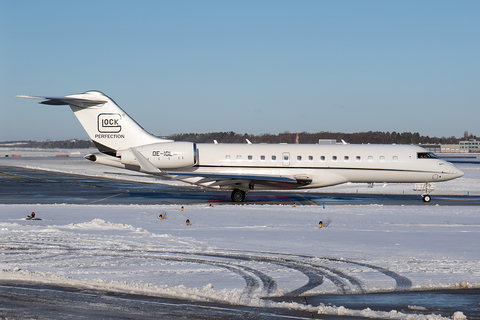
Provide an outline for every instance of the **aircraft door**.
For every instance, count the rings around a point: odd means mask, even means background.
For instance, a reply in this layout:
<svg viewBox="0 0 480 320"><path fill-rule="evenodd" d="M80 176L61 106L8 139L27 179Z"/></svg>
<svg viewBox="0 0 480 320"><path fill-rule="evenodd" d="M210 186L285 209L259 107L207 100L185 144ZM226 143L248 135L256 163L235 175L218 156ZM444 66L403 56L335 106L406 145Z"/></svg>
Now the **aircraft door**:
<svg viewBox="0 0 480 320"><path fill-rule="evenodd" d="M289 166L290 164L290 153L286 152L285 151L282 155L282 162L283 166Z"/></svg>

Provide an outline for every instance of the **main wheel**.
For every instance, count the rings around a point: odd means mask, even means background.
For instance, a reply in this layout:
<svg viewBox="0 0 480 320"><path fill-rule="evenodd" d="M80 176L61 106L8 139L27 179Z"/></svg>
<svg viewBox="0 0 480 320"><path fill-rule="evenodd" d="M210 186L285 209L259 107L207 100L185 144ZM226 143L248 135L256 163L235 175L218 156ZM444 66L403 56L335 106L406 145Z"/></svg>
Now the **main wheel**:
<svg viewBox="0 0 480 320"><path fill-rule="evenodd" d="M232 192L231 197L232 201L237 202L243 202L245 198L246 193L245 192L245 191L238 189L234 189Z"/></svg>
<svg viewBox="0 0 480 320"><path fill-rule="evenodd" d="M431 200L431 196L427 194L428 195L424 195L423 197L423 201L426 202L430 202Z"/></svg>

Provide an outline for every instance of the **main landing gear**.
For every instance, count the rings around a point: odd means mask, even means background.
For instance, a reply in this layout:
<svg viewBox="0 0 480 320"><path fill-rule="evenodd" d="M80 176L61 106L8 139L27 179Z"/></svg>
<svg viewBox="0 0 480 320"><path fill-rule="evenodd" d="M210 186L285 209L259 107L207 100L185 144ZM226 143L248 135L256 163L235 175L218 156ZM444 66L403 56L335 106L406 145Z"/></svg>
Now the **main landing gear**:
<svg viewBox="0 0 480 320"><path fill-rule="evenodd" d="M231 194L231 197L232 201L237 202L243 202L247 193L243 190L238 189L234 189Z"/></svg>
<svg viewBox="0 0 480 320"><path fill-rule="evenodd" d="M423 197L423 201L426 202L430 202L431 200L431 196L428 194L426 194L421 197Z"/></svg>

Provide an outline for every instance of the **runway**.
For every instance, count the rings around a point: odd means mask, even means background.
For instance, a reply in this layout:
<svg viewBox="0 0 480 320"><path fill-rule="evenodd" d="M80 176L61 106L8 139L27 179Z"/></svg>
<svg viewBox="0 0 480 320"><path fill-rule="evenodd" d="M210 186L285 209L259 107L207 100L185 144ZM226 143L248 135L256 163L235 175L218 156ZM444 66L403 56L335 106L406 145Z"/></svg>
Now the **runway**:
<svg viewBox="0 0 480 320"><path fill-rule="evenodd" d="M0 166L0 204L53 204L57 203L80 204L197 204L213 203L232 204L229 190L206 189L194 186L184 187L128 181L124 180L48 171L11 166ZM480 205L480 197L464 195L433 195L431 203L425 204L419 195L387 194L355 194L329 193L317 191L302 192L294 191L254 191L247 195L244 204L284 204L309 205L377 204L388 205L453 205L460 206L471 205L476 206Z"/></svg>

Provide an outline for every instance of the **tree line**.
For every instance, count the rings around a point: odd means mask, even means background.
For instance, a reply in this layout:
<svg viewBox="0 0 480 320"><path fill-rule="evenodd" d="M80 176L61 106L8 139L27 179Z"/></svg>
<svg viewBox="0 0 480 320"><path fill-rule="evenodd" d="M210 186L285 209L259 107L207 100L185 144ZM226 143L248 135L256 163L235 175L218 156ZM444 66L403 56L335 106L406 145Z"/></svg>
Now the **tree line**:
<svg viewBox="0 0 480 320"><path fill-rule="evenodd" d="M475 135L469 135L467 130L462 138L457 138L453 136L449 137L436 137L422 136L417 132L413 133L409 132L391 132L370 131L366 132L349 133L333 132L322 132L312 133L304 132L298 133L298 139L299 143L312 144L318 143L320 139L331 139L339 142L342 140L352 144L458 144L460 140L477 139ZM248 134L241 134L230 131L228 132L194 133L187 133L173 134L165 138L180 141L188 141L200 143L211 143L215 140L220 143L246 143L246 138L253 143L296 143L297 133L285 132L277 134L262 134L258 135ZM61 148L67 149L86 148L94 148L95 146L91 140L84 140L70 139L72 140L44 141L10 141L0 142L0 147L18 147L54 149Z"/></svg>
<svg viewBox="0 0 480 320"><path fill-rule="evenodd" d="M315 144L321 139L331 139L340 142L342 139L348 143L357 144L368 144L366 143L376 144L456 144L464 138L448 137L438 137L422 136L417 132L413 133L409 132L391 132L369 131L367 132L348 133L336 132L322 132L312 133L304 132L298 133L298 139L299 143L304 143ZM229 132L195 133L185 133L170 135L169 138L179 141L189 141L201 143L211 143L214 139L220 143L245 143L245 138L254 143L296 143L297 133L285 132L277 134L268 134L254 135L246 133L242 135L231 131ZM477 138L470 134L469 138Z"/></svg>
<svg viewBox="0 0 480 320"><path fill-rule="evenodd" d="M51 140L41 141L26 140L16 141L8 141L0 142L0 147L8 147L29 148L52 149L76 149L93 148L95 147L94 143L90 140L83 140L72 139L68 140L49 141Z"/></svg>

